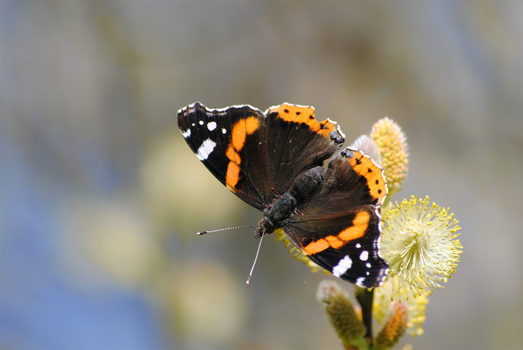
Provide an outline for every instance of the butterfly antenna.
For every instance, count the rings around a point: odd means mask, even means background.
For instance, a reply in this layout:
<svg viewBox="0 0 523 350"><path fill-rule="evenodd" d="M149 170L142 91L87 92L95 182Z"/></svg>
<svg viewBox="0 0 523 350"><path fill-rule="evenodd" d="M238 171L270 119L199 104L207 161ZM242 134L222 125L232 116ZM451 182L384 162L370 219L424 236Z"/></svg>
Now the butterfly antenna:
<svg viewBox="0 0 523 350"><path fill-rule="evenodd" d="M249 284L253 274L253 271L257 262L261 247L263 239L265 234L263 233L260 239L260 240L256 254L254 261L252 266L247 280L246 279L246 284Z"/></svg>
<svg viewBox="0 0 523 350"><path fill-rule="evenodd" d="M210 233L214 233L216 232L230 230L237 229L248 228L257 227L257 225L243 225L245 226L240 226L224 228L214 230L202 231L197 233L198 235L202 235Z"/></svg>

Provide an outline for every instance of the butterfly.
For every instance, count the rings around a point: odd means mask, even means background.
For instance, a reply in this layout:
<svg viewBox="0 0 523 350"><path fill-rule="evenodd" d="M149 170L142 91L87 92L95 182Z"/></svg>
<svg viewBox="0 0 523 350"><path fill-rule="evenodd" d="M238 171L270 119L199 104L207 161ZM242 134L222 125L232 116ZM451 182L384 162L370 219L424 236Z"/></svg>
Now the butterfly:
<svg viewBox="0 0 523 350"><path fill-rule="evenodd" d="M231 106L221 109L209 109L197 102L178 111L178 126L186 142L198 158L219 181L244 202L263 212L255 236L259 238L281 228L292 243L313 262L340 278L362 287L371 288L382 284L388 270L388 264L379 256L381 227L378 209L387 195L387 185L381 168L369 157L359 150L349 147L341 149L345 136L336 122L327 119L321 122L316 120L314 107L286 103L268 108L265 112L248 105ZM326 171L323 163L330 158Z"/></svg>

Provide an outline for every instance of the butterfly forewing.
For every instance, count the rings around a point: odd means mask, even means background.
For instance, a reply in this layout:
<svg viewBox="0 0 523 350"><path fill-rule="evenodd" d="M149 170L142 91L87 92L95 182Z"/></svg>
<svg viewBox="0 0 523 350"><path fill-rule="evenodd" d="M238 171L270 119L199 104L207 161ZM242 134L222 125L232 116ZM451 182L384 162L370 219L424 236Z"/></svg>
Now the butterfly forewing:
<svg viewBox="0 0 523 350"><path fill-rule="evenodd" d="M336 123L327 119L321 122L316 120L314 108L309 106L291 105L286 103L279 106L271 107L266 111L267 119L267 136L268 171L273 181L273 187L277 193L282 194L287 191L301 173L316 166L321 165L339 149L344 141L344 136Z"/></svg>
<svg viewBox="0 0 523 350"><path fill-rule="evenodd" d="M235 194L251 206L261 210L266 207L272 195L267 189L269 182L266 170L265 121L265 115L259 110L247 105L237 106L221 109L210 110L197 102L192 105L185 107L178 112L178 125L186 141L195 154L218 180Z"/></svg>

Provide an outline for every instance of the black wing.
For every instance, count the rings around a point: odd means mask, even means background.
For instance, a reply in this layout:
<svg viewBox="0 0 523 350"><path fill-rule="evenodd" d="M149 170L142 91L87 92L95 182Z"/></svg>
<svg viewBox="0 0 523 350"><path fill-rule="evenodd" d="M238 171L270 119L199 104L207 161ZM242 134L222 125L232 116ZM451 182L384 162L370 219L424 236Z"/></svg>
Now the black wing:
<svg viewBox="0 0 523 350"><path fill-rule="evenodd" d="M330 163L320 190L298 209L299 213L291 216L283 229L293 243L315 263L343 279L363 287L374 287L380 285L383 281L388 269L387 263L379 256L380 220L377 208L383 201L387 193L386 183L381 170L371 159L359 151L348 148L334 157Z"/></svg>
<svg viewBox="0 0 523 350"><path fill-rule="evenodd" d="M345 139L345 135L340 130L337 123L327 119L321 122L316 121L314 108L309 106L292 105L285 103L281 105L269 108L266 112L267 128L267 156L268 173L275 191L279 194L285 193L301 173L316 166L323 166L323 162L334 154L341 146Z"/></svg>
<svg viewBox="0 0 523 350"><path fill-rule="evenodd" d="M326 120L320 123L314 118L314 108L285 104L268 109L265 114L253 107L247 105L211 110L197 102L178 111L178 125L186 141L192 150L217 179L240 198L250 205L261 210L270 205L276 196L286 192L301 172L320 164L339 149L345 138L336 123Z"/></svg>
<svg viewBox="0 0 523 350"><path fill-rule="evenodd" d="M265 207L267 200L265 187L268 186L266 173L260 170L266 168L265 139L265 115L259 110L247 105L211 110L197 102L178 111L178 125L187 143L211 173L224 185L239 197L250 205L261 210ZM255 167L259 171L254 171Z"/></svg>

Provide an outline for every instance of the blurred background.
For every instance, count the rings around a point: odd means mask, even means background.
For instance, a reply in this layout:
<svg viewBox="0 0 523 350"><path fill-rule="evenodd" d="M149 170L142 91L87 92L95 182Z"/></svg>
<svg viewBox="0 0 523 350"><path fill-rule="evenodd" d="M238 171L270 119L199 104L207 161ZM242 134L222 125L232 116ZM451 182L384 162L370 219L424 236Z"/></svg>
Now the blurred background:
<svg viewBox="0 0 523 350"><path fill-rule="evenodd" d="M251 104L261 109L286 102L315 106L317 118L337 120L347 137L346 146L362 134L368 134L374 122L386 115L401 124L410 145L410 171L403 189L393 199L430 195L431 200L453 212L460 221L464 250L454 278L430 297L423 336L402 340L418 349L520 349L523 342L523 233L521 222L523 152L523 3L519 1L262 1L0 0L0 350L185 349L342 349L315 296L318 283L329 276L311 271L288 256L286 248L272 236L266 237L251 285L245 284L257 247L253 229L223 232L198 238L197 231L259 222L261 216L220 185L192 153L177 128L176 110L197 100L214 109L234 104ZM342 283L350 293L353 286Z"/></svg>

